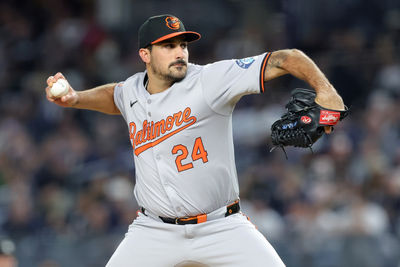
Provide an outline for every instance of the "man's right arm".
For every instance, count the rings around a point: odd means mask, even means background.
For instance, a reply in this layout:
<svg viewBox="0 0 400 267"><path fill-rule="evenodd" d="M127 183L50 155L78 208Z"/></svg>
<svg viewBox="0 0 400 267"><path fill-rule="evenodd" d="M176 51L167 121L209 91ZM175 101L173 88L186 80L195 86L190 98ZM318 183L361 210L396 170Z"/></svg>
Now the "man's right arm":
<svg viewBox="0 0 400 267"><path fill-rule="evenodd" d="M116 83L112 83L96 87L95 88L83 91L76 91L70 86L68 93L60 98L56 98L51 96L50 89L53 83L54 83L61 78L65 79L65 77L60 73L55 74L57 75L51 76L47 79L47 85L46 91L47 99L51 102L63 107L68 107L80 109L85 109L97 111L108 114L120 114L119 110L115 104L114 99L114 88L116 85Z"/></svg>

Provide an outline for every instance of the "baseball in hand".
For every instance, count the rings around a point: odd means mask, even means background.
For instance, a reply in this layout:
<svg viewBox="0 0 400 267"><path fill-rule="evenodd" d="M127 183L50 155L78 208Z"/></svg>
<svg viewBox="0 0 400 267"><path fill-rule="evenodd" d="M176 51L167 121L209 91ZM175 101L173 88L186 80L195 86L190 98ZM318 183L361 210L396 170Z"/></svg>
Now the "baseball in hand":
<svg viewBox="0 0 400 267"><path fill-rule="evenodd" d="M67 94L69 90L69 86L68 82L65 79L59 78L56 83L54 83L50 89L50 92L53 97L61 97Z"/></svg>

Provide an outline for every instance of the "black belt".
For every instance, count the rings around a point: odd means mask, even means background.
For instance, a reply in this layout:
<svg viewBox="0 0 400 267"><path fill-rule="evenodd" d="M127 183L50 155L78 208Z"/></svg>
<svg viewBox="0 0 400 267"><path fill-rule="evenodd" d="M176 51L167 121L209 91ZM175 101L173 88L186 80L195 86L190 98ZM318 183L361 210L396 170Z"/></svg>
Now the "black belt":
<svg viewBox="0 0 400 267"><path fill-rule="evenodd" d="M189 217L175 218L171 218L163 217L159 216L160 219L165 223L182 225L191 224L195 224L202 223L207 221L207 214L200 214L200 215ZM240 208L239 201L237 201L232 204L231 204L226 207L227 210L223 217L226 217L239 212ZM141 207L141 212L146 215L145 212L145 208Z"/></svg>

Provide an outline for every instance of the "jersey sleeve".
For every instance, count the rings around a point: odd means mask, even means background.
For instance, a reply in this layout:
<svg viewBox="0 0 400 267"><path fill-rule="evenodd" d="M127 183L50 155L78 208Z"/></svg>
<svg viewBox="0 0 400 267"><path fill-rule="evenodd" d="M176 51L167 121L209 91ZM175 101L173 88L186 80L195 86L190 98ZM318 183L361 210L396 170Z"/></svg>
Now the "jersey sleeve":
<svg viewBox="0 0 400 267"><path fill-rule="evenodd" d="M126 118L125 105L123 99L124 99L123 94L124 94L123 90L124 84L125 83L121 82L117 84L116 84L114 88L114 102L117 107L120 111L123 117Z"/></svg>
<svg viewBox="0 0 400 267"><path fill-rule="evenodd" d="M225 60L206 65L203 68L201 75L201 80L204 96L210 107L216 112L224 115L228 115L232 112L237 101L243 96L249 94L255 94L264 92L264 73L267 62L271 53L268 52L257 56L240 59Z"/></svg>

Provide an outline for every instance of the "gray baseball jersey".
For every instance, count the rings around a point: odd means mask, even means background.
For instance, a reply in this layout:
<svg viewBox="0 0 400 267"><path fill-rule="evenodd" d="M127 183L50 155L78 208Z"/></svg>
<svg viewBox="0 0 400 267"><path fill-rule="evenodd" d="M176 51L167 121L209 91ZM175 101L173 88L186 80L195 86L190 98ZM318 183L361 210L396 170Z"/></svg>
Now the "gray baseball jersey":
<svg viewBox="0 0 400 267"><path fill-rule="evenodd" d="M130 138L134 154L136 174L135 196L139 205L160 216L173 218L208 213L233 202L239 198L238 182L235 164L232 131L232 112L236 103L243 95L264 92L264 71L270 52L261 55L239 60L225 60L203 66L188 64L187 76L181 81L174 83L169 89L157 94L149 94L145 87L146 72L137 73L115 87L114 100L128 125Z"/></svg>

